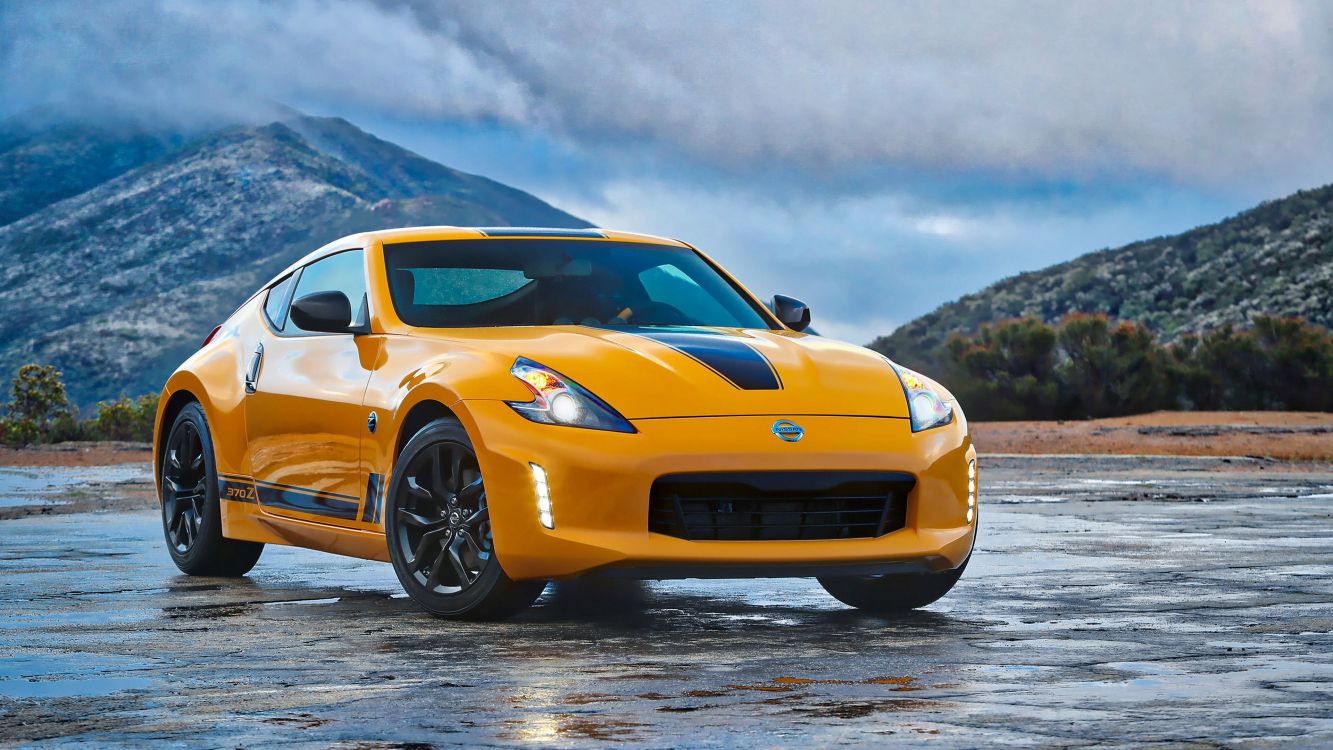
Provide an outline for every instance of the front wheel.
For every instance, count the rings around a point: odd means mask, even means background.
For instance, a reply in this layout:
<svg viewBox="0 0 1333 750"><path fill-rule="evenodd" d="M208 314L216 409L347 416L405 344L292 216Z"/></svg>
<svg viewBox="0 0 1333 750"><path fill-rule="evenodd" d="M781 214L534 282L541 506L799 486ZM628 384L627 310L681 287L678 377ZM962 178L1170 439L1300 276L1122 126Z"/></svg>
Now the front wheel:
<svg viewBox="0 0 1333 750"><path fill-rule="evenodd" d="M818 580L828 593L843 603L868 612L883 614L901 613L929 605L946 595L961 577L967 565L966 559L958 568L942 572L885 574L865 576L820 577Z"/></svg>
<svg viewBox="0 0 1333 750"><path fill-rule="evenodd" d="M256 564L265 545L260 543L223 538L213 444L205 415L198 403L190 403L179 412L172 425L164 446L159 474L164 534L170 556L180 571L191 575L233 577L244 575Z"/></svg>
<svg viewBox="0 0 1333 750"><path fill-rule="evenodd" d="M501 619L527 608L541 594L546 582L512 581L503 571L494 551L486 492L477 458L465 431L458 422L442 418L427 425L408 442L399 457L390 486L386 530L392 564L403 587L415 602L436 616L473 619Z"/></svg>

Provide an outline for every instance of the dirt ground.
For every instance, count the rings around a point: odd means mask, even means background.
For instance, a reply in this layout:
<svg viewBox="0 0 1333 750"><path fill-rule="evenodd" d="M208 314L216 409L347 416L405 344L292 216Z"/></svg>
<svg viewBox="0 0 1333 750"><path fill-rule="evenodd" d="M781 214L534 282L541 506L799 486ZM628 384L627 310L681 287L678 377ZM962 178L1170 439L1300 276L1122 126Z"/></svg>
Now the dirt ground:
<svg viewBox="0 0 1333 750"><path fill-rule="evenodd" d="M1132 417L1081 421L1057 421L971 422L970 426L979 452L985 454L1105 454L1116 455L1249 456L1270 458L1283 461L1333 461L1333 414L1302 412L1156 412Z"/></svg>
<svg viewBox="0 0 1333 750"><path fill-rule="evenodd" d="M133 463L151 464L152 458L151 449L148 443L128 442L72 442L18 449L0 447L0 467L87 466L100 466Z"/></svg>

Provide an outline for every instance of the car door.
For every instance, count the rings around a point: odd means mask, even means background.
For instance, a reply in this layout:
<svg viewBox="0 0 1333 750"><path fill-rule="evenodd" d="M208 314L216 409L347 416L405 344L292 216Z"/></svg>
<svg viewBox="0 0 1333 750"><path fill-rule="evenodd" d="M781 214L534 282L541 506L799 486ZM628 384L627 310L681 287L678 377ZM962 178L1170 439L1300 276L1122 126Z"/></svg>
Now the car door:
<svg viewBox="0 0 1333 750"><path fill-rule="evenodd" d="M272 297L286 281L274 286L264 312L267 328L253 351L246 379L246 417L249 463L261 508L268 513L337 525L349 525L357 520L361 504L360 449L362 433L368 429L367 413L361 405L370 375L368 357L372 344L350 333L321 333L302 330L289 316L290 303L315 292L340 291L347 295L355 315L365 316L366 285L363 250L355 249L326 256L297 271L290 280L291 291L275 304Z"/></svg>

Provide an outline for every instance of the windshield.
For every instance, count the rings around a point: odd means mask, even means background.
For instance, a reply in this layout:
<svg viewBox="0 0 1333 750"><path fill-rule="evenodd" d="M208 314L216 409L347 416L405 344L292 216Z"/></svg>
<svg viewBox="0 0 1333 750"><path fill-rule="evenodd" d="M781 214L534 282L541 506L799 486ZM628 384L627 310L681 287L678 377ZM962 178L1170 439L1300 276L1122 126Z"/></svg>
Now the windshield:
<svg viewBox="0 0 1333 750"><path fill-rule="evenodd" d="M384 251L392 301L400 319L416 327L456 327L578 324L592 326L639 325L689 325L769 329L767 321L747 298L691 249L669 246L635 243L557 239L459 240L386 244Z"/></svg>

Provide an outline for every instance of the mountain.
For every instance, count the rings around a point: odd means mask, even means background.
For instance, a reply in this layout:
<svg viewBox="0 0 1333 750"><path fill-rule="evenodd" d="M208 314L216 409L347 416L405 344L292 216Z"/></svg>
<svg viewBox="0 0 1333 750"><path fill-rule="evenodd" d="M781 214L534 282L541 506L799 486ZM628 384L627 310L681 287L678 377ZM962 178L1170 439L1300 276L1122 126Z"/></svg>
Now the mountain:
<svg viewBox="0 0 1333 750"><path fill-rule="evenodd" d="M58 201L78 194L134 168L160 157L179 144L180 136L146 131L124 122L104 123L73 123L60 120L45 112L35 112L6 121L0 128L0 227Z"/></svg>
<svg viewBox="0 0 1333 750"><path fill-rule="evenodd" d="M1333 188L1332 184L1265 203L1226 220L1179 234L1086 254L1068 262L1007 278L908 323L869 346L910 366L939 367L942 357L941 345L955 332L973 333L981 324L1029 315L1052 323L1072 312L1100 312L1113 318L1142 322L1166 342L1184 332L1209 330L1224 325L1247 326L1253 314L1295 315L1326 327L1333 327Z"/></svg>
<svg viewBox="0 0 1333 750"><path fill-rule="evenodd" d="M313 249L337 237L374 228L429 224L585 227L589 224L515 188L443 166L364 132L342 119L293 115L269 124L233 126L194 136L155 133L136 126L62 122L35 129L29 121L0 123L0 172L5 178L0 206L0 311L0 373L10 373L25 362L54 363L63 370L72 401L83 406L120 395L154 392L211 329L275 273Z"/></svg>

